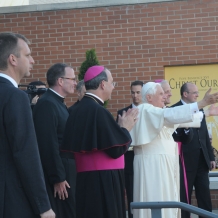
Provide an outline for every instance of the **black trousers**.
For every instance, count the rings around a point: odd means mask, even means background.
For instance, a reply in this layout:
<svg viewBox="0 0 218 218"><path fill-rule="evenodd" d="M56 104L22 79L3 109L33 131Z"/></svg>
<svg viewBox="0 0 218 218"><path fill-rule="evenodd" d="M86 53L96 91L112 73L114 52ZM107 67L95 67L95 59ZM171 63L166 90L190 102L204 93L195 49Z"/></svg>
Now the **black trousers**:
<svg viewBox="0 0 218 218"><path fill-rule="evenodd" d="M129 174L125 173L125 185L127 198L128 206L128 218L133 218L133 214L131 212L130 203L133 202L133 174Z"/></svg>
<svg viewBox="0 0 218 218"><path fill-rule="evenodd" d="M191 204L191 197L193 189L194 186L195 188L195 193L197 201L198 207L205 210L212 212L212 205L210 193L209 184L209 177L208 175L209 171L202 150L200 149L199 157L197 161L198 161L198 165L197 169L189 171L188 167L186 172L188 185L188 189L189 201ZM190 218L190 213L183 211L182 212L182 218ZM183 180L180 183L180 193L183 191L184 194L185 193ZM181 202L187 203L186 196L183 194L180 196ZM180 169L180 174L182 174L181 170L181 166Z"/></svg>
<svg viewBox="0 0 218 218"><path fill-rule="evenodd" d="M131 213L130 204L132 201L133 203L133 165L134 155L134 151L127 151L125 154L125 167L124 171L125 179L125 186L127 198L128 208L128 218L133 218L133 214Z"/></svg>

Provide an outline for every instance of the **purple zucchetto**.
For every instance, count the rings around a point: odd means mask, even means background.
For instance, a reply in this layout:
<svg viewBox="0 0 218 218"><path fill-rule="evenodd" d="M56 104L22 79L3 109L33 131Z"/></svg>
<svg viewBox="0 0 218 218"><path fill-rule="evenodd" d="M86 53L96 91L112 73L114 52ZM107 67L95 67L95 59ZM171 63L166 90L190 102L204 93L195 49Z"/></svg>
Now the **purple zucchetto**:
<svg viewBox="0 0 218 218"><path fill-rule="evenodd" d="M85 74L84 78L84 82L86 82L94 78L100 74L104 69L104 66L93 66L89 68L88 69Z"/></svg>

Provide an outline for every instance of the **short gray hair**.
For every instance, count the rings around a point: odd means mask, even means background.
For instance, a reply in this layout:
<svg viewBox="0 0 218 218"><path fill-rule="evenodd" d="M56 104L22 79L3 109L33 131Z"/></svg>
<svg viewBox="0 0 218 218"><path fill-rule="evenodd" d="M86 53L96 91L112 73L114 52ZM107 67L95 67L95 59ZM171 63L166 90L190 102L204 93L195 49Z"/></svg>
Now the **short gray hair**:
<svg viewBox="0 0 218 218"><path fill-rule="evenodd" d="M145 84L144 84L142 88L142 101L143 103L147 103L147 99L146 97L148 94L153 95L155 94L157 90L157 86L162 86L158 83L153 82L149 82Z"/></svg>
<svg viewBox="0 0 218 218"><path fill-rule="evenodd" d="M168 84L170 83L166 80L162 80L160 83L161 86L167 84Z"/></svg>
<svg viewBox="0 0 218 218"><path fill-rule="evenodd" d="M68 67L72 68L72 67L64 63L57 63L53 65L48 69L46 76L47 80L47 85L48 83L49 87L54 87L57 83L58 78L64 77L66 72L65 71L66 68Z"/></svg>
<svg viewBox="0 0 218 218"><path fill-rule="evenodd" d="M80 80L77 84L76 89L76 91L81 92L83 86L85 86L84 80Z"/></svg>

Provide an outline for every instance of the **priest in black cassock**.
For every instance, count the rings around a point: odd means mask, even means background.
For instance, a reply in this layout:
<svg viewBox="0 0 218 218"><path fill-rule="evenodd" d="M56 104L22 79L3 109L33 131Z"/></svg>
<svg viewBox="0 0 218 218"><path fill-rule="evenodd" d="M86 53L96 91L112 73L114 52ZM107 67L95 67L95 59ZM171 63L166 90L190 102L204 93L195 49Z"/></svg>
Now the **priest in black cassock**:
<svg viewBox="0 0 218 218"><path fill-rule="evenodd" d="M73 93L76 85L76 81L74 71L69 65L58 63L49 68L47 75L47 81L49 88L45 94L40 98L34 108L33 113L34 122L41 159L45 177L46 186L52 208L56 214L56 218L75 218L75 193L76 173L75 162L72 156L68 157L60 156L60 144L61 146L66 122L69 115L67 108L64 102L64 98L68 95Z"/></svg>
<svg viewBox="0 0 218 218"><path fill-rule="evenodd" d="M67 122L64 137L64 141L60 152L68 154L74 153L75 157L77 171L76 190L76 218L126 218L124 191L124 176L123 172L124 166L124 154L127 150L131 142L131 138L129 132L132 128L137 120L138 110L133 108L129 110L121 116L119 116L119 120L117 124L110 112L103 107L104 101L110 99L114 84L112 76L109 70L102 66L93 66L88 69L84 78L86 90L86 94L79 103L73 107Z"/></svg>

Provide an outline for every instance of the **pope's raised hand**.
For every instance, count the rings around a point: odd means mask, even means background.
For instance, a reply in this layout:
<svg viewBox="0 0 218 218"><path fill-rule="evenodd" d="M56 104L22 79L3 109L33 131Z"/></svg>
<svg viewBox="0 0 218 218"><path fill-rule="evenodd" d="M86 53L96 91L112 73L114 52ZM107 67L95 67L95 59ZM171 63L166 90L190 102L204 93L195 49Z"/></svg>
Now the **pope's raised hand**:
<svg viewBox="0 0 218 218"><path fill-rule="evenodd" d="M218 103L218 92L211 94L210 95L211 89L211 87L205 94L204 98L200 101L199 100L198 105L199 109L200 109L206 106L216 103Z"/></svg>

